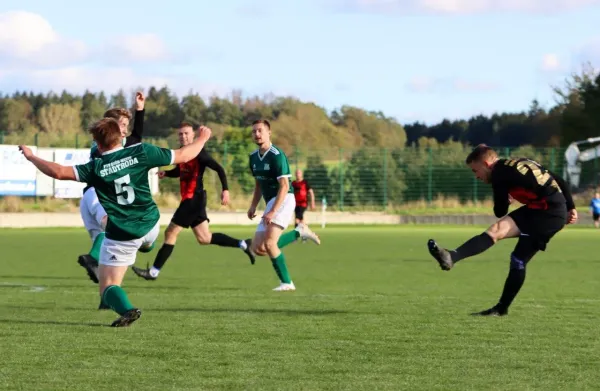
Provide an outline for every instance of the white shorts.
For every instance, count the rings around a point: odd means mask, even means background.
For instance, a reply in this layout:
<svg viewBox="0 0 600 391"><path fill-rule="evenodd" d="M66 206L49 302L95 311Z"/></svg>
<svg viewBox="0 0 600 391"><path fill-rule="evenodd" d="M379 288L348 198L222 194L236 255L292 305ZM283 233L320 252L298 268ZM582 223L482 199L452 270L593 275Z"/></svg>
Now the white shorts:
<svg viewBox="0 0 600 391"><path fill-rule="evenodd" d="M104 231L101 222L103 218L107 215L103 207L99 202L96 192L94 188L89 188L84 194L80 204L80 212L84 225L92 240L94 240L98 234Z"/></svg>
<svg viewBox="0 0 600 391"><path fill-rule="evenodd" d="M270 223L275 224L285 229L286 229L294 216L294 212L296 204L294 194L288 193L279 209L276 212L274 217ZM272 198L267 204L264 213L271 211L275 202L276 198ZM266 231L266 227L262 218L255 232L262 232Z"/></svg>
<svg viewBox="0 0 600 391"><path fill-rule="evenodd" d="M132 266L135 262L137 253L140 247L153 244L157 238L160 232L160 226L158 222L153 229L142 238L126 241L119 241L106 238L104 240L100 252L99 264L110 266Z"/></svg>

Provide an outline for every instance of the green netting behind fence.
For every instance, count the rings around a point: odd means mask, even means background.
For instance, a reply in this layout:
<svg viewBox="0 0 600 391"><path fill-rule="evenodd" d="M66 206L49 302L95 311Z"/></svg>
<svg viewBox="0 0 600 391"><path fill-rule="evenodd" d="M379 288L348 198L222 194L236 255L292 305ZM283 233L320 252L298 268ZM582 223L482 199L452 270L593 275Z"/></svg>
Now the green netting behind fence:
<svg viewBox="0 0 600 391"><path fill-rule="evenodd" d="M476 180L464 161L471 148L455 143L432 148L407 147L402 149L366 148L350 150L324 147L317 149L294 147L286 151L294 179L296 169L301 169L314 190L318 204L325 198L330 209L345 210L400 208L408 204L417 202L428 203L441 199L454 200L461 203L476 203L491 199L491 187ZM244 135L236 135L235 140L209 141L206 148L226 169L233 197L241 197L248 201L254 187L254 182L248 167L248 155L257 147ZM559 175L563 174L565 150L560 148L535 148L527 146L518 148L496 147L501 157L528 157L538 161ZM86 148L91 140L83 134L55 142L41 133L32 140L21 140L17 141L42 146ZM599 160L583 163L580 183L582 187L598 186ZM208 169L204 180L208 190L214 190L215 198L219 195L220 186L217 175ZM176 136L168 139L145 138L146 142L165 147L178 148ZM178 192L178 182L173 180L160 182L161 192ZM0 143L17 144L10 136L0 137Z"/></svg>

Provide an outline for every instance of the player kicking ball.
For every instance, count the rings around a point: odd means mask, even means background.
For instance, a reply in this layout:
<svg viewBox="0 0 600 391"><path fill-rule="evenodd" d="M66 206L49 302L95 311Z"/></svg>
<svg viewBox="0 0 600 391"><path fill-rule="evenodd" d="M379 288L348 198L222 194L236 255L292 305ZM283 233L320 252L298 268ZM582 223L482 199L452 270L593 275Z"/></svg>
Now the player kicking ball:
<svg viewBox="0 0 600 391"><path fill-rule="evenodd" d="M107 221L107 216L105 211L99 201L94 187L88 184L83 191L83 195L80 205L80 214L85 227L92 241L92 246L89 253L78 256L78 262L86 271L89 277L94 283L98 283L98 262L100 249L105 235L105 229ZM142 92L136 92L136 110L134 118L133 130L131 135L126 138L131 117L130 111L124 108L113 108L106 111L103 117L117 120L123 137L122 141L124 148L141 142L143 131L145 98ZM90 160L100 157L97 145L93 142L90 152ZM100 305L99 309L106 309L104 306Z"/></svg>
<svg viewBox="0 0 600 391"><path fill-rule="evenodd" d="M84 165L66 166L44 160L33 155L30 149L23 145L19 147L26 159L30 161L44 174L59 180L71 180L91 184L95 189L99 200L108 215L104 241L100 250L98 275L101 302L119 314L119 318L112 323L112 327L127 327L141 316L141 310L133 306L121 286L123 278L128 268L135 263L137 252L141 247L153 245L159 233L159 210L152 198L148 180L148 171L153 168L186 162L197 156L211 135L210 129L202 126L199 131L199 137L191 144L176 151L140 143L123 148L123 138L118 122L110 118L104 118L94 124L90 130L101 154L99 158L93 160Z"/></svg>
<svg viewBox="0 0 600 391"><path fill-rule="evenodd" d="M249 160L250 168L255 179L255 188L252 201L247 215L251 220L256 216L256 209L261 198L265 198L266 208L252 240L251 251L255 254L261 256L268 255L272 262L273 267L280 281L280 285L272 290L276 291L295 291L295 286L288 271L284 255L281 249L294 242L299 238L311 240L317 244L321 244L318 236L303 224L299 224L294 230L284 233L283 230L287 228L294 214L296 204L290 181L291 174L287 158L283 151L271 144L271 134L270 123L266 120L258 120L253 123L252 132L253 141L260 147L250 155Z"/></svg>
<svg viewBox="0 0 600 391"><path fill-rule="evenodd" d="M481 144L468 155L466 162L478 179L493 186L494 214L500 219L483 233L470 239L455 250L442 249L432 238L428 243L428 249L443 270L449 270L460 260L477 255L487 250L500 240L519 237L518 241L510 257L510 268L501 297L496 305L489 309L471 314L482 316L503 316L508 314L508 309L524 283L526 274L526 266L538 251L544 251L551 238L566 225L576 223L578 216L569 188L561 178L531 159L499 159L497 153L488 146ZM525 205L507 214L511 198Z"/></svg>

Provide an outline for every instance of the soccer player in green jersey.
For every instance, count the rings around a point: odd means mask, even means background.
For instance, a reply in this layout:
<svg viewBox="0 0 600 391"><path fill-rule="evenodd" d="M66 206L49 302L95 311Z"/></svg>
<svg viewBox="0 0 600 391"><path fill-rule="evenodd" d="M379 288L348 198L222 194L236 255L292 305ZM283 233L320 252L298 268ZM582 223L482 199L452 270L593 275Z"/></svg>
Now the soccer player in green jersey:
<svg viewBox="0 0 600 391"><path fill-rule="evenodd" d="M83 195L80 204L80 214L85 227L89 234L92 241L92 246L88 254L83 254L78 257L78 262L86 271L89 277L94 283L98 283L98 262L101 245L105 235L104 231L107 220L107 216L105 211L98 199L95 189L89 183L83 190ZM131 135L127 137L129 124L132 116L129 110L124 108L111 108L104 113L104 118L112 118L118 121L123 138L122 143L123 147L127 147L141 142L143 131L145 98L143 92L136 92L136 110L134 120L133 129ZM90 161L101 156L94 141L90 151ZM108 309L101 305L99 309Z"/></svg>
<svg viewBox="0 0 600 391"><path fill-rule="evenodd" d="M280 285L272 290L277 291L295 291L295 286L289 274L284 255L281 251L283 247L294 242L300 237L304 239L309 239L320 245L320 238L304 224L300 224L293 230L283 234L283 230L287 228L293 217L296 204L293 189L290 185L291 174L287 158L284 152L272 144L270 124L268 120L258 120L253 123L252 134L253 140L260 147L249 156L250 169L255 179L255 188L253 198L247 215L251 220L256 216L256 209L261 198L265 201L266 207L252 242L252 252L257 255L268 255L272 262L273 267L280 281Z"/></svg>
<svg viewBox="0 0 600 391"><path fill-rule="evenodd" d="M131 304L121 284L128 267L134 264L137 252L141 247L153 244L159 234L159 210L152 198L148 178L148 171L153 168L186 162L196 157L203 148L211 133L210 128L200 127L199 136L193 143L177 150L171 150L141 143L123 148L122 143L123 138L117 121L111 118L104 118L93 125L91 131L101 153L100 157L82 165L66 166L44 160L33 155L30 149L23 145L19 146L25 157L30 161L44 174L59 180L74 180L92 185L95 189L99 200L108 215L104 240L100 251L99 268L99 291L102 302L121 316L112 323L112 327L124 327L129 325L141 316L141 311Z"/></svg>

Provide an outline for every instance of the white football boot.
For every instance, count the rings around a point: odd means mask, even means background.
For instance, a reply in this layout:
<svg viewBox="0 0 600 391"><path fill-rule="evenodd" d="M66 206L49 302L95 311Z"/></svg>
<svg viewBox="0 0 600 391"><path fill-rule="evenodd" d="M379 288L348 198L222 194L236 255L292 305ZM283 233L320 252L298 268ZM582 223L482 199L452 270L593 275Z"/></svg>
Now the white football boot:
<svg viewBox="0 0 600 391"><path fill-rule="evenodd" d="M296 289L294 284L292 282L288 283L282 283L277 287L272 290L275 291L280 292L285 291L295 291Z"/></svg>
<svg viewBox="0 0 600 391"><path fill-rule="evenodd" d="M296 226L296 231L298 231L300 235L300 237L303 241L310 240L317 244L318 245L320 245L320 239L318 235L312 231L309 227L304 224L298 224L297 228Z"/></svg>

